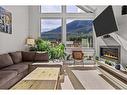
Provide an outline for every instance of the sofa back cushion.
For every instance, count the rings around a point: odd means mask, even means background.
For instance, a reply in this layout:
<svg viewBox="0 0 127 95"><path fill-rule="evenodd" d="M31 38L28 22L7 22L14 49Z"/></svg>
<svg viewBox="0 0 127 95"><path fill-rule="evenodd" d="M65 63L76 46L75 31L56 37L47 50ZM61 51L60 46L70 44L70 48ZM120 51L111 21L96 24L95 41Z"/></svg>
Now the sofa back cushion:
<svg viewBox="0 0 127 95"><path fill-rule="evenodd" d="M9 54L2 54L4 55L0 55L0 68L6 67L13 64L13 62Z"/></svg>
<svg viewBox="0 0 127 95"><path fill-rule="evenodd" d="M19 51L15 52L9 53L12 59L15 64L22 62L22 55L21 51Z"/></svg>
<svg viewBox="0 0 127 95"><path fill-rule="evenodd" d="M48 62L49 60L48 53L46 52L42 52L38 53L38 51L35 56L35 57L34 61L37 62Z"/></svg>
<svg viewBox="0 0 127 95"><path fill-rule="evenodd" d="M33 62L35 57L36 52L33 51L25 52L23 50L22 55L22 60L28 62Z"/></svg>

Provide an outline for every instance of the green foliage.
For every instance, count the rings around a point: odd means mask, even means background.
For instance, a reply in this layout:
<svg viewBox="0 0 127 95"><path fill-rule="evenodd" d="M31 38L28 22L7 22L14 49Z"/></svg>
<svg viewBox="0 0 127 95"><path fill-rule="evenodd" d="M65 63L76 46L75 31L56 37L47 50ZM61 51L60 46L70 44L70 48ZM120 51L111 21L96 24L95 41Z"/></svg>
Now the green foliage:
<svg viewBox="0 0 127 95"><path fill-rule="evenodd" d="M73 36L68 39L71 41L82 41L82 37L76 37L78 36L74 37Z"/></svg>
<svg viewBox="0 0 127 95"><path fill-rule="evenodd" d="M96 58L94 59L99 60L99 57L97 56L94 57Z"/></svg>
<svg viewBox="0 0 127 95"><path fill-rule="evenodd" d="M49 58L49 59L53 59L51 60L56 59L64 59L66 54L65 55L64 49L65 51L65 46L61 43L55 46L52 45L50 41L46 41L41 39L38 39L36 42L36 50L39 51L44 51L48 52Z"/></svg>
<svg viewBox="0 0 127 95"><path fill-rule="evenodd" d="M127 69L127 65L125 65L126 70Z"/></svg>
<svg viewBox="0 0 127 95"><path fill-rule="evenodd" d="M65 46L64 45L60 43L59 45L55 46L50 49L51 59L64 59L65 57L65 51L64 53Z"/></svg>
<svg viewBox="0 0 127 95"><path fill-rule="evenodd" d="M111 66L113 65L109 60L105 60L105 63Z"/></svg>
<svg viewBox="0 0 127 95"><path fill-rule="evenodd" d="M36 47L30 47L29 50L32 51L36 51Z"/></svg>
<svg viewBox="0 0 127 95"><path fill-rule="evenodd" d="M39 39L36 41L37 51L49 51L49 50L51 47L51 43L49 41L45 41L41 39Z"/></svg>

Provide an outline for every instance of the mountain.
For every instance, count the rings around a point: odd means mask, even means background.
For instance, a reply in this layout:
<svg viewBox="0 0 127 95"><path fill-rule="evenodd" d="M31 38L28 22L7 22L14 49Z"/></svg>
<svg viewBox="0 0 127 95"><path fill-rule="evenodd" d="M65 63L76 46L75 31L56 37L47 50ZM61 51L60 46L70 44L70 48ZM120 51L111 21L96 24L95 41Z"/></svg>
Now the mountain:
<svg viewBox="0 0 127 95"><path fill-rule="evenodd" d="M82 34L80 33L85 33L83 34L88 33L92 31L92 20L76 20L74 21L73 21L67 24L67 33L71 34L72 32L72 34L77 33L75 34L79 33ZM57 35L58 37L61 33L61 27L58 27L54 29L49 31L42 32L41 35L43 37L51 38L51 37L51 36L54 36L55 36L55 37L52 37L53 40L53 38L55 38ZM48 35L51 34L52 34L52 35Z"/></svg>

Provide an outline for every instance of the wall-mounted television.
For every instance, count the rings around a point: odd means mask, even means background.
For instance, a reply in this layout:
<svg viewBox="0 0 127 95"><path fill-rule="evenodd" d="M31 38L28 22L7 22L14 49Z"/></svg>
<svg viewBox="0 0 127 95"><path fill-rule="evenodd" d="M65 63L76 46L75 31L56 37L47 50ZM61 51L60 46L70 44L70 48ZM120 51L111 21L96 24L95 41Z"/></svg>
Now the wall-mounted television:
<svg viewBox="0 0 127 95"><path fill-rule="evenodd" d="M118 29L115 18L112 6L107 6L109 7L105 8L103 12L98 16L94 19L93 23L95 31L97 37L105 35L113 32L118 31Z"/></svg>

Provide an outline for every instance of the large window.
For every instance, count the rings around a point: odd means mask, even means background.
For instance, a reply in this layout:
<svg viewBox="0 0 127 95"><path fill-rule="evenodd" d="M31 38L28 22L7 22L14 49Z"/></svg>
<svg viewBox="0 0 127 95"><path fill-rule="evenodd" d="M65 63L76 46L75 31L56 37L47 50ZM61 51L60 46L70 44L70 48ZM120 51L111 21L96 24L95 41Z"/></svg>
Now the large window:
<svg viewBox="0 0 127 95"><path fill-rule="evenodd" d="M85 15L86 12L81 9L79 8L81 7L73 6L41 6L41 14L43 14L41 18L41 37L44 39L52 41L61 41L65 43L66 45L71 42L72 46L75 46L75 43L77 46L88 47L93 47L93 33L92 24L92 20L86 20L90 18ZM75 15L71 14L74 13L75 13ZM91 18L91 13L90 16ZM63 7L63 11L62 9ZM80 14L81 13L83 14Z"/></svg>
<svg viewBox="0 0 127 95"><path fill-rule="evenodd" d="M66 7L66 12L69 13L83 13L85 12L76 6L72 5Z"/></svg>
<svg viewBox="0 0 127 95"><path fill-rule="evenodd" d="M66 32L67 36L67 41L71 41L74 45L78 46L87 47L92 47L93 45L93 31L92 24L92 20L85 20L71 19L67 19L66 22L67 24L66 25L67 29L66 27L67 31L66 29L67 33Z"/></svg>
<svg viewBox="0 0 127 95"><path fill-rule="evenodd" d="M56 5L52 6L43 6L45 5L41 6L41 13L61 13L62 11L62 10L61 6L54 6Z"/></svg>
<svg viewBox="0 0 127 95"><path fill-rule="evenodd" d="M61 37L62 39L61 34L62 32L61 27L61 19L41 19L41 37L46 40L55 41L61 41Z"/></svg>

